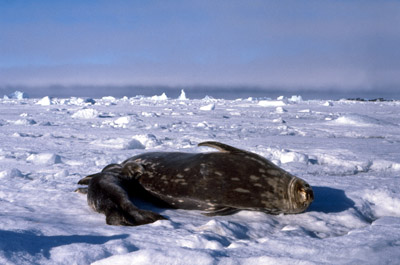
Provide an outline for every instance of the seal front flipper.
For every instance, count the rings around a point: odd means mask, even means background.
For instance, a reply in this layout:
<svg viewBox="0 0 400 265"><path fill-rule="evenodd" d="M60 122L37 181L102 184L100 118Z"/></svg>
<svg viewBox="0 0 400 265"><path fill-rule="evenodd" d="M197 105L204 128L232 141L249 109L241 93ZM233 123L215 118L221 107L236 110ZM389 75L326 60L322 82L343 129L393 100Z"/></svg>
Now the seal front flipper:
<svg viewBox="0 0 400 265"><path fill-rule="evenodd" d="M205 146L217 149L218 150L221 152L228 153L247 153L246 151L236 148L226 144L221 143L214 141L205 141L207 142L202 142L197 145L200 146Z"/></svg>
<svg viewBox="0 0 400 265"><path fill-rule="evenodd" d="M136 179L138 179L145 171L144 167L140 164L130 160L126 160L122 165L122 175L130 177Z"/></svg>
<svg viewBox="0 0 400 265"><path fill-rule="evenodd" d="M229 207L225 207L223 208L219 208L213 211L202 213L203 215L208 216L222 216L234 214L240 211L240 209Z"/></svg>

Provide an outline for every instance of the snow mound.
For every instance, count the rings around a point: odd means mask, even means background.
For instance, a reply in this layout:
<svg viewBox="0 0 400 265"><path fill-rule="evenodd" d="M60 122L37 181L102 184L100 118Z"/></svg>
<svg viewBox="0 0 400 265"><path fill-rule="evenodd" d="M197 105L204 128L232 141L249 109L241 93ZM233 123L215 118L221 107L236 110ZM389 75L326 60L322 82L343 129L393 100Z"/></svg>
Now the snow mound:
<svg viewBox="0 0 400 265"><path fill-rule="evenodd" d="M115 138L111 138L113 139L103 139L92 141L91 144L101 147L108 148L124 150L141 149L145 149L145 146L139 141L135 139Z"/></svg>
<svg viewBox="0 0 400 265"><path fill-rule="evenodd" d="M34 125L38 123L35 120L31 119L19 119L13 122L16 125Z"/></svg>
<svg viewBox="0 0 400 265"><path fill-rule="evenodd" d="M124 126L129 124L131 120L132 119L128 116L123 116L125 117L121 117L115 120L114 123L115 125L120 126Z"/></svg>
<svg viewBox="0 0 400 265"><path fill-rule="evenodd" d="M32 154L28 156L26 160L34 164L41 165L52 165L62 163L61 158L60 156L52 153L40 153L38 154Z"/></svg>
<svg viewBox="0 0 400 265"><path fill-rule="evenodd" d="M323 165L327 167L326 170L333 174L341 175L346 174L354 174L362 172L367 172L370 170L372 163L370 160L364 160L359 161L332 155L324 154L319 154L316 156L318 165Z"/></svg>
<svg viewBox="0 0 400 265"><path fill-rule="evenodd" d="M6 170L0 172L0 179L3 178L7 177L12 178L20 178L24 177L24 176L20 170L15 168L10 169Z"/></svg>
<svg viewBox="0 0 400 265"><path fill-rule="evenodd" d="M400 199L395 197L396 195L386 190L379 189L377 190L365 190L363 198L369 203L374 215L378 218L388 216L400 217Z"/></svg>
<svg viewBox="0 0 400 265"><path fill-rule="evenodd" d="M80 119L92 119L98 117L99 114L97 110L88 108L90 109L85 109L79 110L72 115L71 117L73 118Z"/></svg>
<svg viewBox="0 0 400 265"><path fill-rule="evenodd" d="M293 162L304 163L308 163L309 159L307 155L300 153L291 151L281 152L279 159L282 164Z"/></svg>
<svg viewBox="0 0 400 265"><path fill-rule="evenodd" d="M308 155L298 152L287 150L283 150L271 148L268 148L269 155L269 159L278 164L294 163L300 163L307 164L309 161Z"/></svg>
<svg viewBox="0 0 400 265"><path fill-rule="evenodd" d="M400 171L400 163L398 163L390 161L382 160L374 160L370 168L375 171L380 171L389 170Z"/></svg>
<svg viewBox="0 0 400 265"><path fill-rule="evenodd" d="M237 223L232 222L213 219L208 222L204 225L201 226L196 229L198 231L205 232L209 232L222 236L232 238L248 238L247 233L248 228L244 226Z"/></svg>
<svg viewBox="0 0 400 265"><path fill-rule="evenodd" d="M160 142L155 135L151 134L145 134L143 135L138 135L131 137L134 138L132 139L137 141L147 149L156 147L157 146L161 144L161 140Z"/></svg>
<svg viewBox="0 0 400 265"><path fill-rule="evenodd" d="M299 103L303 101L302 96L298 95L293 95L292 97L287 100L290 102L295 103Z"/></svg>
<svg viewBox="0 0 400 265"><path fill-rule="evenodd" d="M213 103L200 107L200 110L205 111L210 111L215 110L215 103Z"/></svg>
<svg viewBox="0 0 400 265"><path fill-rule="evenodd" d="M185 248L179 248L171 247L167 249L158 250L156 249L145 249L133 252L123 255L115 255L105 259L92 263L92 265L126 264L144 265L155 264L163 264L168 265L177 264L210 265L215 264L214 259L211 255L206 252L197 250L193 250Z"/></svg>
<svg viewBox="0 0 400 265"><path fill-rule="evenodd" d="M287 110L282 107L277 107L275 111L277 113L281 114L287 112Z"/></svg>
<svg viewBox="0 0 400 265"><path fill-rule="evenodd" d="M339 117L336 120L332 121L336 124L342 125L361 126L366 126L380 125L384 124L380 121L374 118L369 117L369 116L357 114L346 114Z"/></svg>
<svg viewBox="0 0 400 265"><path fill-rule="evenodd" d="M64 99L60 99L59 103L62 105L74 105L79 106L88 105L92 105L96 103L96 102L94 99L90 98L85 98L87 99L76 97L70 97L72 98Z"/></svg>
<svg viewBox="0 0 400 265"><path fill-rule="evenodd" d="M145 145L144 145L139 141L135 139L130 140L126 145L125 145L123 149L144 149L146 148Z"/></svg>

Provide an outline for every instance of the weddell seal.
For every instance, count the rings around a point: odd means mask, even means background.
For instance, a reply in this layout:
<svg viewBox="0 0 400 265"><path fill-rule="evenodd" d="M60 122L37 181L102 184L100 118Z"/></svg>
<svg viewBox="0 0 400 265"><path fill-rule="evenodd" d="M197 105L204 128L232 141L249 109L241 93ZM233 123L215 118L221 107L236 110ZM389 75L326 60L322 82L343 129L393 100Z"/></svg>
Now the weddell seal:
<svg viewBox="0 0 400 265"><path fill-rule="evenodd" d="M95 211L106 214L106 223L110 225L142 225L166 218L156 213L138 208L132 203L131 199L137 198L157 204L163 207L205 211L205 215L211 216L232 214L241 210L251 210L274 214L284 213L289 214L301 213L306 210L314 198L312 188L305 181L290 174L259 155L217 142L202 142L197 146L206 146L215 148L220 152L196 153L170 152L151 152L138 155L128 159L120 164L112 164L107 166L99 173L87 176L77 183L89 187L76 190L87 194L88 203Z"/></svg>

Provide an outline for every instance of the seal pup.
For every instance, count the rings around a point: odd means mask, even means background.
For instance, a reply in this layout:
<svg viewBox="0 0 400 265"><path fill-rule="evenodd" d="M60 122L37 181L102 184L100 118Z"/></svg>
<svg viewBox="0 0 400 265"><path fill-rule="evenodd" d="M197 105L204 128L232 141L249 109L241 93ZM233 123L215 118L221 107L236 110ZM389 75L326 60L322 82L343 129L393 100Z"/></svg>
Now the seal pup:
<svg viewBox="0 0 400 265"><path fill-rule="evenodd" d="M154 212L140 209L133 204L131 198L139 198L163 207L205 211L205 215L211 216L218 215L228 215L241 210L247 210L260 211L271 214L294 214L304 212L314 199L312 188L303 180L292 175L259 155L217 142L207 141L197 145L215 148L218 152L198 153L168 152L152 152L140 154L126 160L120 164L111 164L107 166L99 173L87 176L77 183L89 187L76 190L87 194L88 203L95 211L106 214L106 223L112 225L142 225L166 218Z"/></svg>

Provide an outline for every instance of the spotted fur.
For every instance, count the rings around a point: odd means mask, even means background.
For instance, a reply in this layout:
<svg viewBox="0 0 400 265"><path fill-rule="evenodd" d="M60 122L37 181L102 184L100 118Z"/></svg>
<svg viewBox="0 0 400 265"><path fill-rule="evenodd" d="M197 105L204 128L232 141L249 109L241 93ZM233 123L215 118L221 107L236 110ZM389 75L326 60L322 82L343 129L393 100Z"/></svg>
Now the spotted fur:
<svg viewBox="0 0 400 265"><path fill-rule="evenodd" d="M88 185L87 190L81 187L80 191L86 191L89 205L96 211L105 214L107 224L116 225L139 225L153 222L165 218L159 214L137 208L132 202L132 198L139 198L159 204L164 207L206 211L205 215L225 215L234 213L241 210L253 210L273 214L285 213L289 214L302 212L306 210L313 200L313 192L311 188L305 181L290 174L259 155L217 142L203 142L198 145L216 148L219 152L199 153L167 152L151 152L138 155L128 159L120 164L112 164L105 167L101 172L82 179L79 184Z"/></svg>

